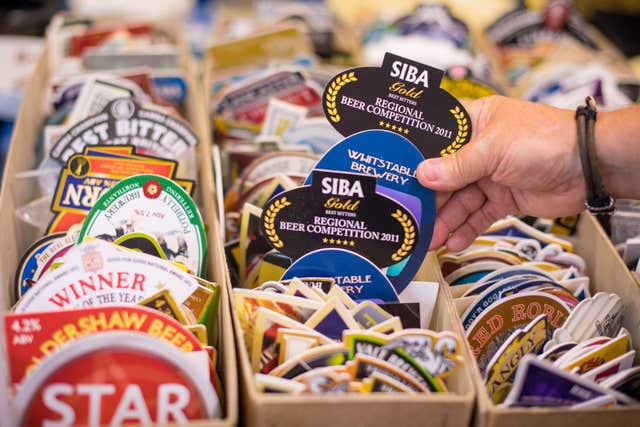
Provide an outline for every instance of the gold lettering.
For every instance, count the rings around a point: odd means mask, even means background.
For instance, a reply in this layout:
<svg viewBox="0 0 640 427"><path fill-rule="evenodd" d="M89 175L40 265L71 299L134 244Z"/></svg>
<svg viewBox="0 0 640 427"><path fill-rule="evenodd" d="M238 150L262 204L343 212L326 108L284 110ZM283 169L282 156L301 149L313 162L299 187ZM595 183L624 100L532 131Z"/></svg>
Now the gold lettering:
<svg viewBox="0 0 640 427"><path fill-rule="evenodd" d="M347 199L346 201L342 201L340 197L331 197L325 201L324 207L330 209L335 209L349 211L355 211L359 208L360 200L354 201L352 199Z"/></svg>
<svg viewBox="0 0 640 427"><path fill-rule="evenodd" d="M423 89L418 90L416 87L411 87L407 89L405 83L399 81L394 83L389 86L389 91L396 92L400 95L411 98L415 99L419 99L425 90Z"/></svg>

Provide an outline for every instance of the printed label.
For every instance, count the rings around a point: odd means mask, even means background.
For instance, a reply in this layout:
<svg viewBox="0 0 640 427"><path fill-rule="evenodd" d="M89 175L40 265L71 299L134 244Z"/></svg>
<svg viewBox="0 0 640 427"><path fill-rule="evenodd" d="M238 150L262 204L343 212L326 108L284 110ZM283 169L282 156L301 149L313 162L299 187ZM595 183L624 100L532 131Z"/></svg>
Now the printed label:
<svg viewBox="0 0 640 427"><path fill-rule="evenodd" d="M327 84L323 96L323 106L325 114L331 123L342 135L347 136L363 130L380 129L388 130L408 138L420 151L425 158L444 156L455 152L471 139L471 121L463 106L452 96L440 87L443 71L387 52L381 67L361 67L348 70L336 76Z"/></svg>
<svg viewBox="0 0 640 427"><path fill-rule="evenodd" d="M96 203L84 222L77 241L82 243L88 236L110 241L114 241L129 233L140 232L154 237L168 259L182 263L198 275L202 275L205 266L206 246L206 236L201 216L192 200L186 192L171 180L157 175L138 175L122 180L103 195Z"/></svg>
<svg viewBox="0 0 640 427"><path fill-rule="evenodd" d="M108 103L101 113L89 117L77 123L66 132L51 149L50 157L64 164L75 154L81 154L87 146L98 145L133 145L140 154L148 154L168 159L175 159L181 156L188 149L197 145L198 138L186 122L158 111L143 109L129 98L119 98Z"/></svg>
<svg viewBox="0 0 640 427"><path fill-rule="evenodd" d="M5 316L4 325L9 358L10 376L12 384L19 384L41 361L45 357L53 353L65 344L87 335L115 330L126 330L142 332L166 341L185 352L202 350L202 348L197 338L176 321L155 310L133 306L117 306L72 310L28 313L9 313Z"/></svg>
<svg viewBox="0 0 640 427"><path fill-rule="evenodd" d="M379 267L384 267L401 261L411 253L417 240L417 225L411 213L394 200L375 191L376 179L370 176L327 171L313 170L311 185L298 188L279 194L268 202L262 212L261 229L272 247L294 258L316 249L330 247L342 247L365 256Z"/></svg>

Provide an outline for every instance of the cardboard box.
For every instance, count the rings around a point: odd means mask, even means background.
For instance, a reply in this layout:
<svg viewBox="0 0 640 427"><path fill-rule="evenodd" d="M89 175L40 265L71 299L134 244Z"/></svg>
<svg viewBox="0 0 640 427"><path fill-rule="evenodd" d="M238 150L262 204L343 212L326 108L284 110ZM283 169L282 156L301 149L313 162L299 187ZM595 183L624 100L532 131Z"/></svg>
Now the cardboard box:
<svg viewBox="0 0 640 427"><path fill-rule="evenodd" d="M592 294L603 291L618 294L625 305L623 325L630 333L633 345L636 351L640 351L640 287L615 250L608 237L596 219L587 213L583 213L578 224L578 229L575 237L571 239L574 244L574 252L582 256L586 263L586 273L590 278L590 289ZM637 425L640 415L640 405L629 407L602 409L587 409L575 410L544 408L499 408L491 402L487 393L475 359L473 359L471 365L473 378L477 392L477 403L474 424L478 427L496 427L509 426L528 427L555 426L572 427ZM470 352L467 342L465 341L467 352ZM448 288L445 281L443 287ZM462 327L458 320L458 325Z"/></svg>
<svg viewBox="0 0 640 427"><path fill-rule="evenodd" d="M248 426L292 425L319 426L387 426L391 425L406 426L432 424L442 426L465 426L470 424L474 403L474 392L468 363L455 372L446 382L450 392L435 394L419 394L411 395L378 393L367 396L354 394L317 396L298 396L279 394L264 394L256 391L248 353L244 343L244 336L236 313L232 311L232 315L236 338L241 390L241 423ZM455 317L455 311L450 298L444 295L441 287L435 307L430 327L435 330L451 330L462 338L461 327ZM425 262L416 277L417 280L434 282L442 280L438 269L433 267L436 258L433 254L429 254L430 259ZM232 286L228 280L229 292Z"/></svg>
<svg viewBox="0 0 640 427"><path fill-rule="evenodd" d="M3 243L0 248L0 277L5 288L0 294L0 301L3 311L10 308L15 270L23 253L32 242L40 236L35 228L24 224L16 216L15 209L39 197L39 190L34 180L17 178L15 173L35 169L35 149L46 114L43 100L49 81L46 48L27 88L22 106L16 122L5 169L0 202L0 221ZM215 195L211 162L211 146L207 115L204 109L201 87L196 83L186 49L184 66L188 87L188 94L185 106L186 117L200 138L197 156L199 165L196 199L208 229L207 234L209 245L207 268L209 279L222 285L222 293L217 326L219 368L224 391L223 418L214 420L203 420L191 424L197 426L210 426L229 427L237 424L238 411L237 372L228 300L226 283L227 277L218 217L216 212ZM8 385L8 376L6 372L6 348L0 327L0 380ZM13 426L7 408L0 407L0 425ZM4 384L0 388L0 404L7 404L6 388Z"/></svg>
<svg viewBox="0 0 640 427"><path fill-rule="evenodd" d="M336 427L343 426L382 426L395 425L404 426L432 424L444 426L469 426L474 405L475 394L468 365L464 366L448 379L447 385L452 392L437 394L406 395L381 393L367 396L352 394L347 395L303 396L265 394L256 391L251 367L243 333L236 313L231 310L236 341L240 380L240 424L250 426L295 425ZM226 49L217 49L215 54L219 61L215 62L210 54L205 56L203 68L203 79L206 105L211 106L210 89L213 72L219 78L233 73L247 64L224 63ZM430 327L435 330L451 330L463 339L462 329L456 319L451 297L447 297L441 286ZM430 254L431 260L425 262L415 278L421 281L444 282L438 268L434 268L435 256ZM290 33L284 32L281 37L290 37L299 47L298 53L310 48L301 43L292 29ZM252 49L256 52L264 52L267 48L257 43ZM232 287L227 271L228 294L231 295Z"/></svg>

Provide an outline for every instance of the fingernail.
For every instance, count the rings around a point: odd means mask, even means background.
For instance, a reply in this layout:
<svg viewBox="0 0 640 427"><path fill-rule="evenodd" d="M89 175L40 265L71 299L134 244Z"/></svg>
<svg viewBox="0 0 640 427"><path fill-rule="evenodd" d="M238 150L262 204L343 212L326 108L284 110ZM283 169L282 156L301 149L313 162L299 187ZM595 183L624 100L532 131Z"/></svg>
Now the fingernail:
<svg viewBox="0 0 640 427"><path fill-rule="evenodd" d="M430 159L423 162L419 165L417 172L419 179L425 181L433 182L438 180L439 176L439 162L434 159Z"/></svg>

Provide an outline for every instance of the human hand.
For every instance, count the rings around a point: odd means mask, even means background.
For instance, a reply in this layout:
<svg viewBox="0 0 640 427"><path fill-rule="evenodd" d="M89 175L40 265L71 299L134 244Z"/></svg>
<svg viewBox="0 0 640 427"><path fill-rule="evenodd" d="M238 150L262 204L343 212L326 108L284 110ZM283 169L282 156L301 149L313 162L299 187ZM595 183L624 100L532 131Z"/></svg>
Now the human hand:
<svg viewBox="0 0 640 427"><path fill-rule="evenodd" d="M417 178L424 186L436 191L436 204L437 212L431 247L436 248L446 243L450 251L460 251L469 245L494 222L508 214L519 213L536 216L553 217L574 214L584 209L586 190L578 151L574 112L504 97L492 96L473 101L465 106L472 120L474 135L469 143L453 155L425 160L417 169Z"/></svg>

